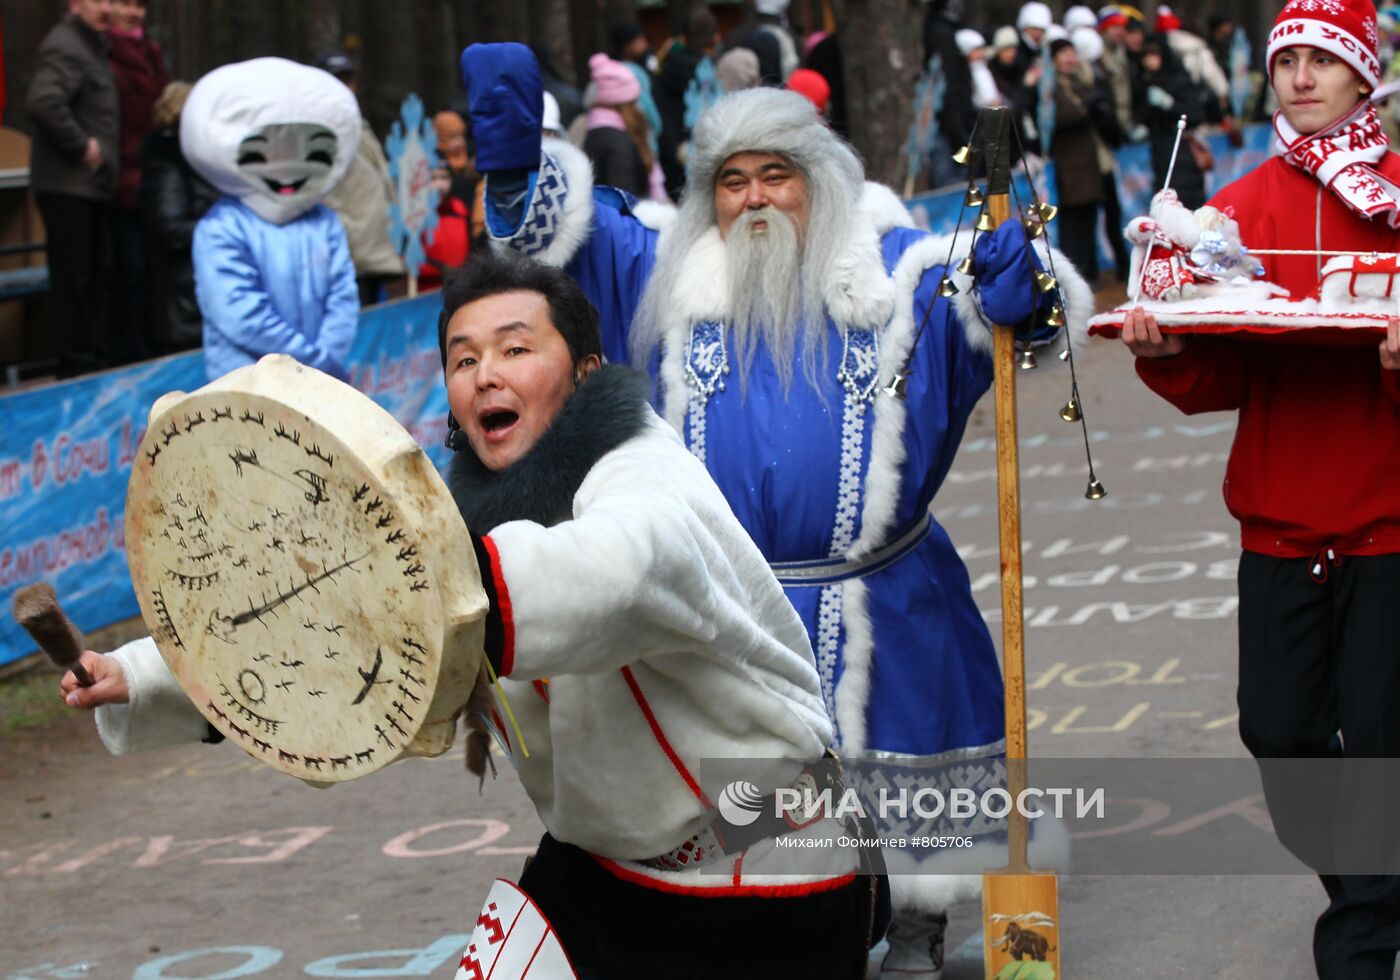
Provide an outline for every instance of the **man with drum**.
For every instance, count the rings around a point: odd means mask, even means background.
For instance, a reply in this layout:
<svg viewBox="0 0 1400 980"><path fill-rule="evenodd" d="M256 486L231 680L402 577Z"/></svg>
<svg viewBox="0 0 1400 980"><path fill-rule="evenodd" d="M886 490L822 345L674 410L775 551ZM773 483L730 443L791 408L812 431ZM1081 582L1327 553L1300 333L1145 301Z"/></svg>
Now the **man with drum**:
<svg viewBox="0 0 1400 980"><path fill-rule="evenodd" d="M1233 341L1162 333L1154 317L1138 308L1125 321L1121 338L1136 358L1136 371L1151 389L1186 413L1238 409L1240 417L1224 483L1226 504L1241 524L1238 697L1242 740L1256 758L1400 757L1400 670L1400 490L1393 458L1400 447L1400 321L1392 318L1381 348ZM1268 42L1269 77L1280 106L1274 120L1279 154L1218 193L1209 204L1234 213L1245 245L1295 252L1262 256L1267 278L1297 297L1313 294L1328 252L1400 252L1400 157L1390 150L1370 98L1379 82L1376 16L1371 0L1293 0L1280 12ZM1320 977L1390 979L1400 944L1400 877L1323 874L1330 904L1315 926L1314 955ZM1290 834L1290 811L1277 788L1268 798L1281 839L1297 852L1308 845Z"/></svg>
<svg viewBox="0 0 1400 980"><path fill-rule="evenodd" d="M527 48L512 43L469 46L462 56L492 243L562 266L578 280L601 314L605 356L649 371L655 404L706 468L783 583L811 638L839 753L931 767L953 760L992 759L1004 750L1003 691L997 655L972 593L966 568L928 508L956 454L967 420L993 378L988 321L1015 325L1047 311L1056 294L1034 292L1028 250L1016 222L977 241L976 287L957 271L972 236L964 231L959 254L942 238L918 230L890 189L866 181L859 157L800 95L766 88L732 93L711 106L695 125L680 212L667 216L613 188L595 186L588 161L564 142L539 140L540 72ZM940 854L907 850L899 867L889 855L896 911L885 968L890 977L940 977L948 906L979 894L981 875L939 874ZM1061 256L1054 263L1074 322L1092 309L1092 295Z"/></svg>
<svg viewBox="0 0 1400 980"><path fill-rule="evenodd" d="M764 559L702 466L647 404L645 379L623 366L601 367L597 312L564 272L524 259L475 258L444 290L440 334L452 420L448 444L456 453L447 479L469 525L489 603L484 650L505 700L490 712L548 832L519 883L556 930L576 970L584 977L688 977L863 976L868 947L881 929L882 878L860 872L859 857L849 850L799 874L770 835L736 842L700 783L697 766L705 759L788 760L786 779L820 758L832 734L806 632ZM61 685L70 706L98 708L103 739L115 751L154 743L159 720L164 742L205 732L204 720L183 697L150 638L106 656L86 651L82 660L98 684L82 689L68 673ZM507 699L517 725L501 722Z"/></svg>

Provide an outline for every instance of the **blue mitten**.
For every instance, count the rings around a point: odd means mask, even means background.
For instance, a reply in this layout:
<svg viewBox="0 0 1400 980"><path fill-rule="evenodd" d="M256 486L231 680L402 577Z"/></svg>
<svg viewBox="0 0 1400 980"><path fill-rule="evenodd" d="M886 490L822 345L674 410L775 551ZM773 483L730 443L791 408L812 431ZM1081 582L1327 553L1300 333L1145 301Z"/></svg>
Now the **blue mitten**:
<svg viewBox="0 0 1400 980"><path fill-rule="evenodd" d="M476 166L482 172L534 169L539 166L543 107L543 88L539 66L529 48L519 43L471 44L461 54L461 69L467 91L472 130L477 149Z"/></svg>
<svg viewBox="0 0 1400 980"><path fill-rule="evenodd" d="M981 235L974 246L974 261L982 311L993 324L1016 327L1018 336L1035 344L1047 343L1054 338L1057 329L1044 325L1040 312L1047 312L1054 301L1055 292L1043 293L1034 285L1033 272L1042 268L1039 257L1029 245L1020 221L1005 221L994 233Z"/></svg>

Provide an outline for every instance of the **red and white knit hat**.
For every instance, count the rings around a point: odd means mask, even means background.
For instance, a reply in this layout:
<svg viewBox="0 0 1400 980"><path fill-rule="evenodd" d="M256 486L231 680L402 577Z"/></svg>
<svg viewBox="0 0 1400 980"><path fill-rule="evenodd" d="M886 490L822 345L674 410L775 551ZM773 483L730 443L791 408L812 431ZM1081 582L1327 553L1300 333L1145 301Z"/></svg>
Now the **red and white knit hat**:
<svg viewBox="0 0 1400 980"><path fill-rule="evenodd" d="M1379 83L1381 68L1378 56L1378 36L1375 7L1372 0L1290 0L1279 14L1268 38L1267 55L1270 79L1276 54L1286 48L1296 46L1314 47L1332 53L1354 69L1361 79L1374 89Z"/></svg>

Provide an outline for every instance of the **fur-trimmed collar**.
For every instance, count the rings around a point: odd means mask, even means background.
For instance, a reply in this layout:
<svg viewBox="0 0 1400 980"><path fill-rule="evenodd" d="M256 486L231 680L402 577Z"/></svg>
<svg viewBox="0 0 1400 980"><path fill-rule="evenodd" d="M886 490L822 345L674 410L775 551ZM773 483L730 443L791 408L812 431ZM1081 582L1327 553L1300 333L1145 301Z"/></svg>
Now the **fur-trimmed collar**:
<svg viewBox="0 0 1400 980"><path fill-rule="evenodd" d="M469 528L482 535L499 525L514 520L528 520L548 526L571 518L575 492L600 458L643 430L650 410L647 401L648 383L642 375L622 365L609 365L591 373L568 400L553 423L525 456L503 471L493 472L485 467L470 447L456 452L448 467L446 481Z"/></svg>

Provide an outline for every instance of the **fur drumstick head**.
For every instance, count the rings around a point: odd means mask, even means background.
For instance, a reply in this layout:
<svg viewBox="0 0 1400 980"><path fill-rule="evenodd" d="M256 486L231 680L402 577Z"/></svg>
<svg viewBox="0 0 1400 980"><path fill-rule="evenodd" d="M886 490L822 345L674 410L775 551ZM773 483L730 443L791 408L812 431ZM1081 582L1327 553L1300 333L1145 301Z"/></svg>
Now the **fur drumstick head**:
<svg viewBox="0 0 1400 980"><path fill-rule="evenodd" d="M91 679L79 664L83 648L81 635L59 606L55 592L49 584L40 582L21 588L14 594L12 609L15 620L24 627L59 668L72 670L82 686L91 686Z"/></svg>

